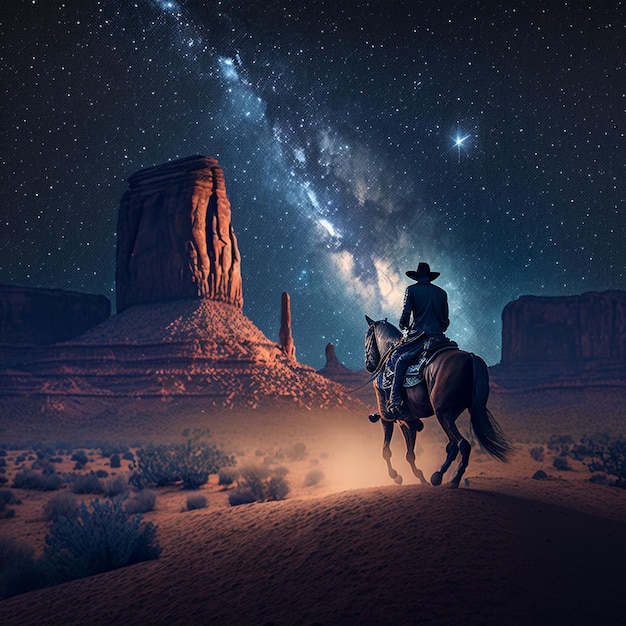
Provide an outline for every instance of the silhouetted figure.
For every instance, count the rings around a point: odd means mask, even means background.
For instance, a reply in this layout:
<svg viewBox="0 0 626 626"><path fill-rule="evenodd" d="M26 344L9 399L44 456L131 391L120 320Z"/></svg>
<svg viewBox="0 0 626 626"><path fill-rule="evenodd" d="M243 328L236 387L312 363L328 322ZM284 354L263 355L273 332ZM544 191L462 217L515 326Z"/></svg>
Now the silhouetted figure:
<svg viewBox="0 0 626 626"><path fill-rule="evenodd" d="M400 330L409 331L396 349L395 359L394 378L387 409L395 418L402 415L402 390L406 371L410 365L419 361L428 345L446 340L444 333L449 325L449 315L447 295L445 291L432 283L441 273L432 272L428 263L420 262L416 271L407 271L406 275L417 282L406 289L402 314L399 322Z"/></svg>

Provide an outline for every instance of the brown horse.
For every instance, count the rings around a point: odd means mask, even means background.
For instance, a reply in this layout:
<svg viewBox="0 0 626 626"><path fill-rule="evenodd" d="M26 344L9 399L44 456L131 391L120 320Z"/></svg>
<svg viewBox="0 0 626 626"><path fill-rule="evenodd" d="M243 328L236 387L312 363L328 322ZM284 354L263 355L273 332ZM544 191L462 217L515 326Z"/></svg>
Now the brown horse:
<svg viewBox="0 0 626 626"><path fill-rule="evenodd" d="M446 472L460 453L461 459L457 469L449 484L453 488L457 488L468 465L471 449L470 443L462 436L456 424L457 418L467 409L470 415L470 423L479 443L492 456L502 461L506 461L513 448L486 406L489 390L489 377L486 363L479 356L460 350L449 350L440 353L424 370L424 382L412 387L405 388L405 415L397 422L402 431L407 447L406 459L416 477L425 484L426 480L421 470L415 466L415 450L416 434L424 428L421 419L435 415L449 440L446 450L447 456L441 468L433 473L431 480L432 485L440 485ZM365 336L365 369L374 375L373 383L380 413L368 416L373 423L381 419L384 433L383 456L386 462L389 476L399 484L403 480L392 467L390 443L396 418L386 413L387 392L382 388L382 377L386 362L392 349L402 337L401 331L385 320L375 321L365 316L369 326Z"/></svg>

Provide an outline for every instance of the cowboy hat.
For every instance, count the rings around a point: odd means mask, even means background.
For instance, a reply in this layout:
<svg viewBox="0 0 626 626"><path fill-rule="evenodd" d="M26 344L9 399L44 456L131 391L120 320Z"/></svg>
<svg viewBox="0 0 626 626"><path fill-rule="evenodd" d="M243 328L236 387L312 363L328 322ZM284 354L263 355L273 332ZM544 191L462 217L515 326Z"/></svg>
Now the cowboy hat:
<svg viewBox="0 0 626 626"><path fill-rule="evenodd" d="M425 279L431 281L437 278L441 274L438 272L432 272L428 263L420 262L418 265L416 272L411 270L406 272L406 275L413 280L418 281Z"/></svg>

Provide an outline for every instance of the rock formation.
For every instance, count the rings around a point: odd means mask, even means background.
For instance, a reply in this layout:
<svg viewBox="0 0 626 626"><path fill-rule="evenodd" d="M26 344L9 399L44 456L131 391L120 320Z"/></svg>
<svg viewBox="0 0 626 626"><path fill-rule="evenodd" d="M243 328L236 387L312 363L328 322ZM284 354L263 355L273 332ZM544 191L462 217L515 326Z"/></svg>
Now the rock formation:
<svg viewBox="0 0 626 626"><path fill-rule="evenodd" d="M129 188L121 202L118 223L117 278L117 314L73 340L47 347L25 349L0 347L0 411L15 411L12 402L39 402L37 409L55 416L68 415L83 419L95 415L107 416L134 407L150 413L173 403L195 402L203 407L256 407L269 403L273 411L281 402L291 408L326 409L359 404L345 389L295 360L288 293L283 294L280 346L266 337L242 312L242 289L237 242L233 232L222 171L214 158L192 157L139 172L129 178ZM44 314L49 307L37 303L38 312ZM6 322L3 328L14 328L13 322Z"/></svg>
<svg viewBox="0 0 626 626"><path fill-rule="evenodd" d="M227 197L223 173L216 159L203 156L193 156L139 171L128 179L129 188L122 198L119 208L116 277L117 311L121 312L133 305L165 300L192 297L206 298L228 303L241 308L243 303L239 251L231 220L231 208Z"/></svg>
<svg viewBox="0 0 626 626"><path fill-rule="evenodd" d="M283 292L281 298L281 322L279 334L280 347L284 354L289 358L295 360L296 356L295 346L292 334L290 299L288 292Z"/></svg>
<svg viewBox="0 0 626 626"><path fill-rule="evenodd" d="M51 289L39 289L4 285L0 285L0 344L21 345L48 345L68 340L81 334L105 320L109 317L111 308L109 300L103 296Z"/></svg>
<svg viewBox="0 0 626 626"><path fill-rule="evenodd" d="M326 362L324 367L316 372L317 373L347 388L353 396L357 397L366 402L375 403L375 396L371 384L365 384L369 378L369 374L364 370L352 370L345 366L336 356L334 343L329 342L325 348Z"/></svg>
<svg viewBox="0 0 626 626"><path fill-rule="evenodd" d="M506 305L502 315L502 360L500 365L493 368L495 380L503 380L510 386L517 379L520 384L534 380L541 384L558 381L626 380L626 292L614 290L602 292L590 292L575 296L551 297L524 296Z"/></svg>

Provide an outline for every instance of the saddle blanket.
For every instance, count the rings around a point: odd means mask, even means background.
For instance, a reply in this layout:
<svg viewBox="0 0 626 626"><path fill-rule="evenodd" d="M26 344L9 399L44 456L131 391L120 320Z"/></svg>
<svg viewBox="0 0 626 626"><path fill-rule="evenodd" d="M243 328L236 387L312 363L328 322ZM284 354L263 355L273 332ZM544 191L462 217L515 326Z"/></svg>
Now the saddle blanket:
<svg viewBox="0 0 626 626"><path fill-rule="evenodd" d="M453 341L449 341L449 343L437 349L433 352L424 360L419 363L410 365L406 373L403 386L406 388L419 385L424 379L424 369L442 352L449 350L458 350L458 345ZM393 381L395 365L398 355L395 351L390 357L382 372L378 383L382 389L387 389L391 388Z"/></svg>

